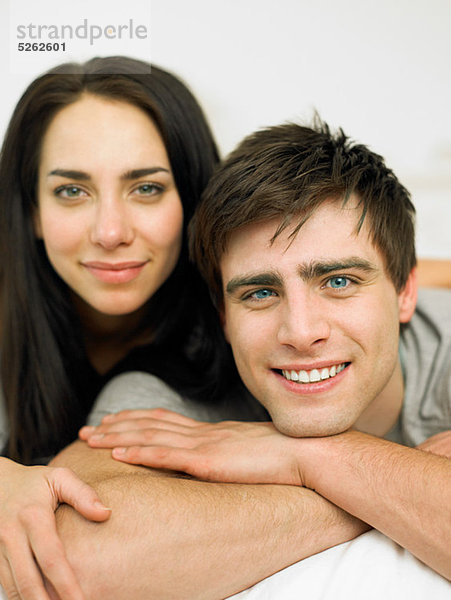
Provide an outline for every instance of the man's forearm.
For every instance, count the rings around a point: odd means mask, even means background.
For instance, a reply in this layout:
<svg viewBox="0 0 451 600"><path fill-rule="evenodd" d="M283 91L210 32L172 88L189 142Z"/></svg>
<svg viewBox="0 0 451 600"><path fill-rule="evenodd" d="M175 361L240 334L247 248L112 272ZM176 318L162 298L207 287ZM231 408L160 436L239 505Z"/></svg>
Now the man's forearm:
<svg viewBox="0 0 451 600"><path fill-rule="evenodd" d="M86 521L68 506L59 507L57 517L59 530L70 561L75 568L87 598L108 597L112 600L158 598L164 600L185 598L216 600L237 592L292 563L356 536L366 530L365 526L310 490L288 486L215 484L175 477L162 472L127 465L111 460L109 451L92 450L79 441L55 458L54 464L72 467L78 475L96 488L105 504L113 510L110 520L100 525Z"/></svg>
<svg viewBox="0 0 451 600"><path fill-rule="evenodd" d="M300 469L305 475L304 483L345 510L367 522L397 542L442 575L451 580L451 507L451 459L409 448L354 431L339 435L315 440L299 440L299 459Z"/></svg>

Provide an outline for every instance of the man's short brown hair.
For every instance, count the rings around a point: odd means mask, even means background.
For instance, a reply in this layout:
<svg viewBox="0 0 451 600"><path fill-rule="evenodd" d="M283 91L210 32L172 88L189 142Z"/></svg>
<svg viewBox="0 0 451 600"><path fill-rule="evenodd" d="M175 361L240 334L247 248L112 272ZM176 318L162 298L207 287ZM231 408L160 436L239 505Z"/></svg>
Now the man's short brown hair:
<svg viewBox="0 0 451 600"><path fill-rule="evenodd" d="M367 218L373 244L379 249L384 257L386 271L398 291L403 288L411 270L416 265L414 223L415 211L408 192L386 166L383 158L362 145L353 143L340 129L336 134L331 133L328 125L317 119L311 128L291 123L260 130L244 139L215 172L206 189L190 226L190 251L209 287L216 304L221 306L223 297L220 262L232 232L246 225L278 218L280 222L273 240L294 220L297 224L290 235L295 235L317 207L327 200L336 199L346 203L351 194L357 194L362 210L358 228Z"/></svg>

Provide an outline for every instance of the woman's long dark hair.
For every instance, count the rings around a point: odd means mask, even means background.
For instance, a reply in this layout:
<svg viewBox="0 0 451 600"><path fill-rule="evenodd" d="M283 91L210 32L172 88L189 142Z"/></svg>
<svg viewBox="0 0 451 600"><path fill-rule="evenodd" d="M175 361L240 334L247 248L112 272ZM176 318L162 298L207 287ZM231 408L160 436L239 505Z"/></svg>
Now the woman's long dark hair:
<svg viewBox="0 0 451 600"><path fill-rule="evenodd" d="M32 82L18 103L5 136L0 163L0 214L1 337L1 380L9 423L9 438L6 455L25 462L37 456L50 455L74 439L93 402L83 385L88 365L80 322L71 301L68 288L49 263L42 242L36 239L33 227L33 214L37 206L36 194L41 141L51 120L59 110L78 100L84 92L128 102L144 110L156 124L164 140L184 212L184 225L182 251L174 272L150 300L146 327L150 327L153 335L148 357L148 370L164 378L175 388L190 384L190 394L201 396L219 393L215 387L221 362L222 343L217 322L202 281L188 259L186 244L186 227L218 158L214 141L199 105L184 84L166 71L139 61L123 57L93 58L85 64L68 64L55 68ZM188 350L194 333L197 340L194 350Z"/></svg>

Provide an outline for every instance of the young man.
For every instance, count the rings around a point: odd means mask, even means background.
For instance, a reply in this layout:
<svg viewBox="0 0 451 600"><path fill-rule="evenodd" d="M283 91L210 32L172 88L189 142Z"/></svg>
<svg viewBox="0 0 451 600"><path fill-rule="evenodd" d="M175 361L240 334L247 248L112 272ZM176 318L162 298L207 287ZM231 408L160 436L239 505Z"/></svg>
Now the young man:
<svg viewBox="0 0 451 600"><path fill-rule="evenodd" d="M415 314L416 291L413 210L408 195L380 158L363 147L350 144L343 135L332 136L324 125L315 130L292 125L261 131L243 142L225 163L212 181L194 224L194 253L215 298L243 381L270 414L273 422L205 424L172 412L128 413L113 417L98 430L102 437L88 442L95 448L140 445L112 452L119 463L79 443L60 456L56 464L70 465L96 489L113 509L113 517L100 527L84 522L69 508L60 509L60 533L85 590L111 594L111 598L149 597L219 598L232 593L295 561L362 533L367 523L391 537L445 577L451 577L449 500L451 492L450 429L451 320L449 292L429 292L421 299ZM160 388L150 393L143 383L142 406L161 405L165 396L171 408L208 421L215 411L190 406ZM185 471L201 479L248 484L227 486L171 478L156 472L126 470L124 462ZM105 391L107 410L140 406L124 396L133 394L128 379L125 388ZM92 557L86 550L93 545L109 550ZM401 445L422 445L429 453Z"/></svg>
<svg viewBox="0 0 451 600"><path fill-rule="evenodd" d="M408 194L382 160L364 146L352 144L341 131L334 137L325 124L313 129L292 125L270 128L250 136L231 154L210 183L192 227L192 252L212 292L241 377L248 389L268 410L273 423L248 423L202 424L168 415L147 438L148 446L114 450L115 458L132 463L181 470L210 481L287 484L307 487L386 534L445 577L451 578L451 510L451 294L445 290L424 292L417 307L414 236L414 209Z"/></svg>

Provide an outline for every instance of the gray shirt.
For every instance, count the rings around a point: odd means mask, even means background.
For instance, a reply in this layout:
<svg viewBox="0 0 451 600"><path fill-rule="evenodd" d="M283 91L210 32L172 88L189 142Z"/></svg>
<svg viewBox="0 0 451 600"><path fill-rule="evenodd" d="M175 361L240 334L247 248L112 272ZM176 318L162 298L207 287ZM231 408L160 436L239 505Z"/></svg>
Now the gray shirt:
<svg viewBox="0 0 451 600"><path fill-rule="evenodd" d="M255 421L270 420L266 411L250 394L244 393L231 394L223 401L216 404L213 400L209 404L199 402L183 397L154 375L136 371L119 375L110 381L101 392L88 419L89 425L98 425L105 414L131 409L166 408L197 420L213 422L228 420L238 420Z"/></svg>
<svg viewBox="0 0 451 600"><path fill-rule="evenodd" d="M400 416L396 425L386 438L408 446L414 447L433 435L442 431L451 430L451 290L420 289L416 312L411 321L402 331L400 339L400 356L404 379L405 390L403 404Z"/></svg>

